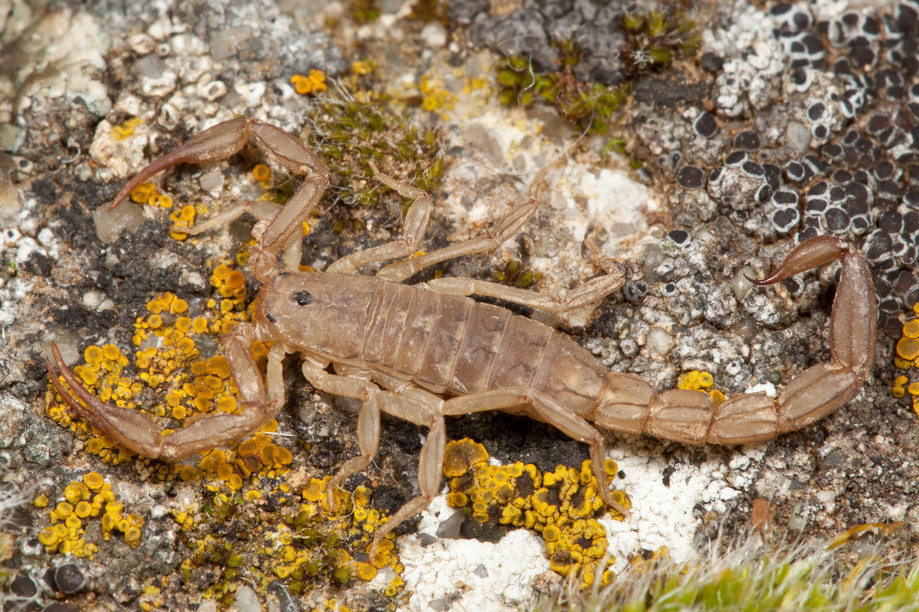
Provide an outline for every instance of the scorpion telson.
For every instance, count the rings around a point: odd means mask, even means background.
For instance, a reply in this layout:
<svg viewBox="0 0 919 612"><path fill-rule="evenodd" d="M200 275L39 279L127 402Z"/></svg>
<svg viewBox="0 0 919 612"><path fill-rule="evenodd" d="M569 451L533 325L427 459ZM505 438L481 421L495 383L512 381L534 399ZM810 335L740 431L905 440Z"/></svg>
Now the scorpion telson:
<svg viewBox="0 0 919 612"><path fill-rule="evenodd" d="M657 393L651 384L633 375L608 371L590 352L556 330L497 306L469 299L473 294L558 313L591 304L623 286L623 275L613 271L572 290L565 299L468 278L440 278L410 286L401 282L431 265L461 256L490 252L515 235L535 212L546 169L535 178L528 202L513 208L488 234L415 257L430 218L431 200L427 193L375 171L376 179L411 200L400 239L344 256L322 272L299 272L301 223L309 217L329 183L328 170L313 152L288 133L258 120L234 119L209 128L140 172L121 190L112 206L117 206L138 184L176 163L212 161L230 156L251 139L275 162L307 178L285 206L249 202L192 229L174 228L195 235L248 211L260 219L252 231L257 243L250 248L250 270L262 284L254 322L239 324L220 339L241 397L239 412L210 415L163 437L155 422L142 413L102 402L82 387L51 342L46 357L53 385L75 410L116 441L144 456L175 460L245 437L276 415L286 402L281 363L288 353L301 354L303 375L315 389L362 401L356 432L360 453L343 464L328 483L329 496L349 476L366 468L378 450L381 411L429 429L419 457L419 495L404 505L376 533L373 546L401 522L424 509L440 489L446 437L443 417L497 409L538 419L589 445L592 467L603 501L627 515L611 498L604 468L604 437L593 425L606 429L649 434L689 444L740 444L766 440L813 423L852 400L871 370L875 351L875 294L865 257L843 240L828 235L814 238L796 246L763 285L839 259L842 267L829 325L830 362L811 366L793 377L775 399L763 393L739 394L715 407L708 393L676 389ZM256 342L271 342L266 375L259 371L249 348ZM371 277L355 274L363 265L395 259Z"/></svg>

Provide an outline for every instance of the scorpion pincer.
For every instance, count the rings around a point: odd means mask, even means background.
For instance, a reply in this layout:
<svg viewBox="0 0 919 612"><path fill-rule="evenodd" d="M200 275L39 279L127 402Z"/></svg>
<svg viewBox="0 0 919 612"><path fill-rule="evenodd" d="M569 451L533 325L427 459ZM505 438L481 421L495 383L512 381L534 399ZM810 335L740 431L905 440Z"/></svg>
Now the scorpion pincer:
<svg viewBox="0 0 919 612"><path fill-rule="evenodd" d="M259 220L252 231L257 243L250 250L251 271L262 284L254 323L240 323L220 339L241 397L238 413L208 415L164 437L153 420L139 412L105 403L86 391L63 361L57 347L50 342L46 358L52 384L77 412L120 444L146 457L176 460L243 438L277 414L286 403L281 364L287 353L300 353L304 378L317 390L361 401L356 434L361 453L343 464L327 484L329 494L348 477L368 466L378 449L381 412L428 428L420 456L419 495L400 508L376 533L373 547L398 524L424 509L439 492L446 441L444 417L495 410L521 414L550 424L588 446L601 497L607 504L627 514L611 497L604 468L604 437L596 428L651 435L688 444L741 444L763 441L812 424L853 399L871 370L875 351L875 293L866 259L843 239L822 235L796 246L772 275L756 284L772 284L809 269L841 259L841 272L829 326L830 362L815 364L794 376L774 400L764 393L740 394L715 407L709 394L686 389L660 392L637 376L609 371L586 350L565 335L539 322L467 296L486 296L557 313L593 303L623 286L623 276L616 271L594 278L562 299L469 278L442 278L407 286L403 281L424 268L455 257L492 251L515 235L536 210L540 178L528 201L512 209L491 232L414 258L431 216L430 195L375 171L375 179L413 201L405 214L402 238L342 257L322 272L300 272L300 224L309 217L329 183L329 171L316 154L287 132L261 121L237 118L207 129L138 173L118 194L111 208L119 205L134 188L158 172L181 162L199 163L228 158L251 140L273 161L306 179L284 207L260 201L238 206L194 228L175 228L195 235L248 211ZM258 369L249 348L257 341L272 343L265 376ZM369 277L355 274L364 265L396 259Z"/></svg>

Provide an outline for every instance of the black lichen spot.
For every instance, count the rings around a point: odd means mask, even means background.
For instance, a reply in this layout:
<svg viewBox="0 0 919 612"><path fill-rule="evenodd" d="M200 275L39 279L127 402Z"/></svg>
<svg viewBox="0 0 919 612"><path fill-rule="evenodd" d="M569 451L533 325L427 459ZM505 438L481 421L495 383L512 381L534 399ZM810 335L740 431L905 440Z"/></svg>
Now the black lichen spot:
<svg viewBox="0 0 919 612"><path fill-rule="evenodd" d="M870 119L867 126L868 131L873 134L879 134L885 130L890 126L890 121L888 116L883 114L875 114Z"/></svg>
<svg viewBox="0 0 919 612"><path fill-rule="evenodd" d="M765 179L768 185L773 189L778 188L782 181L782 172L780 167L774 164L766 163L762 165L765 172Z"/></svg>
<svg viewBox="0 0 919 612"><path fill-rule="evenodd" d="M805 67L799 67L792 72L791 80L798 89L800 91L804 91L809 88L812 79L811 74Z"/></svg>
<svg viewBox="0 0 919 612"><path fill-rule="evenodd" d="M38 587L32 578L27 574L21 571L16 573L16 575L9 587L11 593L19 597L26 598L31 598L38 594Z"/></svg>
<svg viewBox="0 0 919 612"><path fill-rule="evenodd" d="M677 178L678 184L685 189L697 189L704 186L705 175L701 169L695 166L684 166L679 172Z"/></svg>
<svg viewBox="0 0 919 612"><path fill-rule="evenodd" d="M832 232L837 233L841 233L848 230L850 223L849 215L841 208L837 207L830 207L826 212L824 216L826 220L827 229Z"/></svg>
<svg viewBox="0 0 919 612"><path fill-rule="evenodd" d="M708 138L712 137L717 131L718 124L712 114L703 111L697 118L694 124L694 129L696 133L703 137Z"/></svg>
<svg viewBox="0 0 919 612"><path fill-rule="evenodd" d="M821 119L825 113L826 107L823 102L816 102L807 109L807 116L813 123Z"/></svg>
<svg viewBox="0 0 919 612"><path fill-rule="evenodd" d="M772 199L773 203L778 207L785 208L795 206L797 205L799 198L797 192L790 189L780 189L773 194Z"/></svg>
<svg viewBox="0 0 919 612"><path fill-rule="evenodd" d="M796 226L800 219L800 214L797 208L782 208L773 213L772 218L772 222L777 231L782 233L786 233Z"/></svg>
<svg viewBox="0 0 919 612"><path fill-rule="evenodd" d="M826 181L819 181L812 186L807 195L809 198L822 196L826 194L828 189L828 185Z"/></svg>
<svg viewBox="0 0 919 612"><path fill-rule="evenodd" d="M83 573L78 566L72 563L68 563L59 567L54 573L54 583L58 590L66 594L73 594L81 590L85 583L85 578Z"/></svg>
<svg viewBox="0 0 919 612"><path fill-rule="evenodd" d="M668 238L672 241L677 245L682 247L687 245L690 241L690 234L686 230L680 229L676 229L668 232Z"/></svg>
<svg viewBox="0 0 919 612"><path fill-rule="evenodd" d="M903 216L899 213L893 210L889 210L883 214L878 222L878 226L883 230L889 234L895 234L900 232L903 228Z"/></svg>
<svg viewBox="0 0 919 612"><path fill-rule="evenodd" d="M866 258L871 262L878 262L887 257L890 253L892 249L892 240L889 234L879 230L872 233L866 240Z"/></svg>
<svg viewBox="0 0 919 612"><path fill-rule="evenodd" d="M750 131L742 131L735 136L734 141L734 148L740 150L755 151L759 149L762 145L760 137L756 132Z"/></svg>
<svg viewBox="0 0 919 612"><path fill-rule="evenodd" d="M822 149L822 154L826 157L832 160L838 160L842 158L844 154L844 151L842 147L836 144L826 144Z"/></svg>
<svg viewBox="0 0 919 612"><path fill-rule="evenodd" d="M806 228L802 231L797 233L795 237L795 241L800 244L808 240L817 236L818 232L816 227L811 226Z"/></svg>
<svg viewBox="0 0 919 612"><path fill-rule="evenodd" d="M823 174L827 172L830 166L827 162L823 160L818 157L811 155L805 157L804 162L812 169L815 174Z"/></svg>
<svg viewBox="0 0 919 612"><path fill-rule="evenodd" d="M847 171L843 169L838 169L831 175L831 180L838 185L845 185L852 181L852 174Z"/></svg>
<svg viewBox="0 0 919 612"><path fill-rule="evenodd" d="M716 73L722 70L725 60L721 57L711 52L706 52L701 55L699 59L699 64L702 69L712 73Z"/></svg>
<svg viewBox="0 0 919 612"><path fill-rule="evenodd" d="M739 166L744 163L748 159L746 153L741 151L737 151L728 155L725 161L725 165L731 167L735 167Z"/></svg>
<svg viewBox="0 0 919 612"><path fill-rule="evenodd" d="M809 198L805 207L806 214L813 215L822 215L826 210L828 206L827 201L821 198Z"/></svg>
<svg viewBox="0 0 919 612"><path fill-rule="evenodd" d="M905 191L900 187L896 181L890 180L882 180L877 183L877 192L879 197L890 200L899 200Z"/></svg>
<svg viewBox="0 0 919 612"><path fill-rule="evenodd" d="M850 51L849 56L856 68L862 69L873 64L877 57L869 42L864 37L858 37L849 44Z"/></svg>
<svg viewBox="0 0 919 612"><path fill-rule="evenodd" d="M785 173L789 180L800 183L807 182L809 175L813 176L809 171L808 167L797 161L791 161L786 164Z"/></svg>
<svg viewBox="0 0 919 612"><path fill-rule="evenodd" d="M859 216L852 217L851 222L852 231L857 234L860 235L864 233L868 230L871 224L869 218L860 214Z"/></svg>
<svg viewBox="0 0 919 612"><path fill-rule="evenodd" d="M765 177L765 170L762 165L756 162L752 161L747 161L742 164L742 168L745 173L751 176L758 177Z"/></svg>

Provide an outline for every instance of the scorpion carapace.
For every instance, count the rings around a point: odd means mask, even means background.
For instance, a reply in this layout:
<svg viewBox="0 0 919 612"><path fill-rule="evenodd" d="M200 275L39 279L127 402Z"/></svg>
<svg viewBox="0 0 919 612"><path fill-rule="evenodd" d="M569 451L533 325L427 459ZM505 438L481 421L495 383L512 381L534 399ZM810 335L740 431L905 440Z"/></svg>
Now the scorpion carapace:
<svg viewBox="0 0 919 612"><path fill-rule="evenodd" d="M429 429L420 456L419 495L400 508L375 535L374 546L395 526L425 508L440 488L446 439L443 417L492 410L515 412L549 423L573 438L588 444L600 495L607 504L627 514L611 497L604 468L603 436L592 424L611 430L649 434L689 444L738 444L766 440L813 423L854 398L871 369L875 350L875 295L865 257L843 240L826 235L796 246L764 285L839 259L843 266L830 321L831 362L814 365L793 377L775 400L762 393L738 395L715 407L709 394L679 389L656 393L652 385L636 376L608 371L589 352L557 330L493 305L473 301L468 295L486 296L559 313L595 302L623 286L623 276L615 270L586 283L563 299L473 279L442 278L408 286L401 282L430 265L457 257L492 251L516 234L535 211L545 169L538 175L528 201L512 209L489 234L414 257L430 219L430 195L375 171L376 179L411 200L401 239L344 256L322 272L298 272L301 239L297 230L318 203L329 181L328 170L313 152L288 133L257 120L234 119L210 128L143 170L122 189L112 206L117 206L141 181L177 163L211 161L231 156L251 138L273 161L308 178L285 206L253 202L236 207L193 229L175 228L195 235L248 211L260 219L252 231L257 243L249 251L254 275L263 283L254 322L239 324L220 339L241 396L239 412L206 416L163 438L156 423L142 413L102 402L82 387L51 342L46 357L52 383L71 406L110 437L141 455L175 460L242 438L278 413L286 402L281 363L288 353L300 353L304 377L318 390L362 401L356 434L361 452L342 466L327 484L330 493L349 476L367 467L378 450L381 411ZM256 342L272 342L265 376L257 367L249 348ZM355 274L363 265L397 259L370 277Z"/></svg>

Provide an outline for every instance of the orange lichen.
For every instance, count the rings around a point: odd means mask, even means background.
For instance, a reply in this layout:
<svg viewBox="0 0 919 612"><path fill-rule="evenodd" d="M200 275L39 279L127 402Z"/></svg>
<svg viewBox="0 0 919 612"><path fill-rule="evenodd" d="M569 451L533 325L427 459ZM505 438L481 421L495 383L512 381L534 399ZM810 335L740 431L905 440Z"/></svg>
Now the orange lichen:
<svg viewBox="0 0 919 612"><path fill-rule="evenodd" d="M607 583L612 576L608 569L613 559L604 561L607 545L605 528L594 519L607 508L599 496L589 460L583 461L580 469L560 465L552 472L541 473L534 465L518 462L508 466L489 466L487 451L480 445L468 439L448 443L445 453L444 473L449 479L450 492L446 499L451 506L463 509L481 524L489 521L532 529L543 535L552 568L562 575L579 574L584 585L591 585L599 571L602 583ZM614 491L610 493L616 502L626 508L631 506L623 491ZM604 471L609 475L616 474L618 469L614 462L607 460ZM623 519L617 511L609 509L614 518Z"/></svg>

